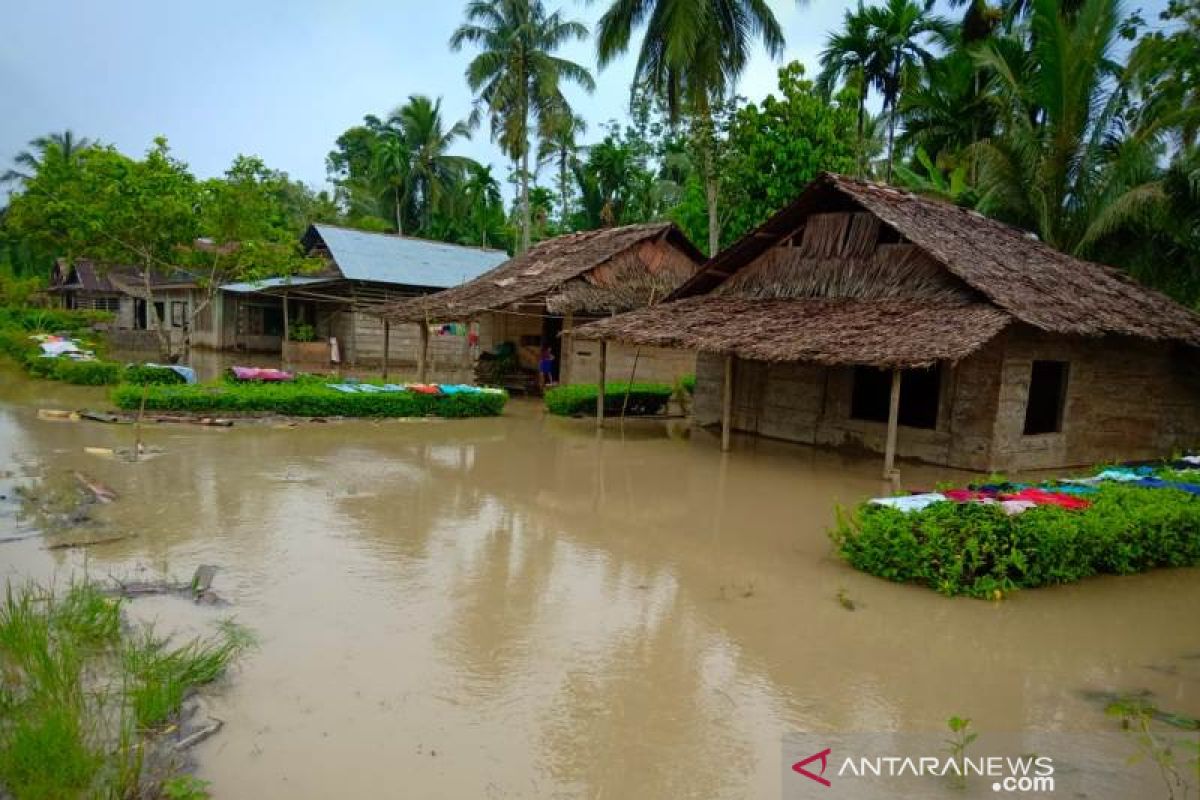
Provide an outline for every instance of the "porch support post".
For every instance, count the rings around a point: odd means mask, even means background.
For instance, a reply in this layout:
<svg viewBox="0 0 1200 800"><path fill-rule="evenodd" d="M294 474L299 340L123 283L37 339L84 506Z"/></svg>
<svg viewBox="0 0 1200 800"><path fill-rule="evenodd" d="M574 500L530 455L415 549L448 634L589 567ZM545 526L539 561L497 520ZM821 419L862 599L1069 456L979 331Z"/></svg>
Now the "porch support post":
<svg viewBox="0 0 1200 800"><path fill-rule="evenodd" d="M606 376L607 340L601 340L600 345L598 370L599 372L598 389L596 411L596 420L597 428L602 428L604 423L605 390Z"/></svg>
<svg viewBox="0 0 1200 800"><path fill-rule="evenodd" d="M427 376L428 353L429 345L429 326L427 320L423 320L419 323L420 343L418 357L418 383L425 383Z"/></svg>
<svg viewBox="0 0 1200 800"><path fill-rule="evenodd" d="M721 433L721 451L729 451L731 442L731 432L733 397L734 361L734 355L726 355L724 363L724 378L722 400Z"/></svg>
<svg viewBox="0 0 1200 800"><path fill-rule="evenodd" d="M289 306L287 292L285 291L282 295L283 323L284 323L283 340L281 347L281 356L285 357L288 342L290 339L290 329Z"/></svg>
<svg viewBox="0 0 1200 800"><path fill-rule="evenodd" d="M382 369L382 377L385 382L388 378L390 339L390 323L386 316L383 320L383 336Z"/></svg>
<svg viewBox="0 0 1200 800"><path fill-rule="evenodd" d="M887 434L885 452L884 472L883 477L889 480L893 478L898 429L898 417L901 387L901 369L893 368L892 375Z"/></svg>

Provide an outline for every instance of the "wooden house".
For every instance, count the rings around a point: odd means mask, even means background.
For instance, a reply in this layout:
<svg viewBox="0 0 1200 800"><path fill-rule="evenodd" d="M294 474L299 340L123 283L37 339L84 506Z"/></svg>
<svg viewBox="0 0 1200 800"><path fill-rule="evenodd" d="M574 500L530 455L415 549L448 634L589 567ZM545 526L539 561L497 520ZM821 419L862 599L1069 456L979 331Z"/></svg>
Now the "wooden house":
<svg viewBox="0 0 1200 800"><path fill-rule="evenodd" d="M661 299L695 274L704 258L682 232L672 223L654 223L571 233L538 243L525 253L464 284L441 292L395 304L382 311L391 322L416 323L423 328L456 322L471 328L483 353L510 342L525 369L536 369L541 349L548 346L554 354L555 379L563 383L595 382L599 375L600 349L597 342L573 334L575 325L649 305ZM610 380L672 381L695 370L695 355L693 351L654 347L617 347L607 351Z"/></svg>
<svg viewBox="0 0 1200 800"><path fill-rule="evenodd" d="M693 349L699 353L694 414L698 423L721 423L725 448L733 430L811 444L861 446L885 453L885 471L890 474L895 455L974 470L1024 470L1163 456L1177 449L1200 445L1200 316L1107 266L1081 260L1050 248L1036 236L965 209L881 185L823 173L799 198L710 261L663 304L592 323L578 333L611 344Z"/></svg>

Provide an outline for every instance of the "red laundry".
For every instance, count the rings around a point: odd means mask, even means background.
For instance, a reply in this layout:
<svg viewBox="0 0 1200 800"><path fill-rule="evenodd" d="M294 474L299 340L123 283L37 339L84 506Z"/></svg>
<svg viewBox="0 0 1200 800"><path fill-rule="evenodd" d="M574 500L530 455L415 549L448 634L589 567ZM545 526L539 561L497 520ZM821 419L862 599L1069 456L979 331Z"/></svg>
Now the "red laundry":
<svg viewBox="0 0 1200 800"><path fill-rule="evenodd" d="M949 500L960 503L971 502L978 502L995 499L995 493L991 493L977 490L959 489L944 490L942 494Z"/></svg>
<svg viewBox="0 0 1200 800"><path fill-rule="evenodd" d="M1039 505L1055 505L1070 510L1078 510L1086 508L1091 505L1090 501L1068 494L1051 492L1036 488L1026 488L1018 492L1001 495L1001 500L1020 500L1029 501Z"/></svg>

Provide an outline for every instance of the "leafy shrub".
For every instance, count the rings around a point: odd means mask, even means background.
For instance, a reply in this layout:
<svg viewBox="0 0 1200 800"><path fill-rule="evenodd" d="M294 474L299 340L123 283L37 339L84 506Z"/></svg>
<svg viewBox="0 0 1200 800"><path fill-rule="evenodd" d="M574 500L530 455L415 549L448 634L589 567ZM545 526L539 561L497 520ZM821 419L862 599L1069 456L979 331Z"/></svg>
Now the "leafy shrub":
<svg viewBox="0 0 1200 800"><path fill-rule="evenodd" d="M507 395L500 393L425 395L407 392L384 392L368 394L348 394L331 389L315 379L289 383L219 383L176 386L155 385L146 390L146 409L190 413L216 413L230 415L278 414L291 416L406 417L432 416L452 418L500 415L507 400ZM112 395L113 403L123 409L136 409L140 404L144 388L126 384L114 388Z"/></svg>
<svg viewBox="0 0 1200 800"><path fill-rule="evenodd" d="M642 383L605 383L605 414L619 415L624 407L627 416L642 416L658 414L663 410L673 393L672 387L664 384ZM552 387L546 391L544 397L545 406L550 413L562 416L589 415L595 413L598 391L598 384L574 384ZM628 403L625 398L628 393Z"/></svg>
<svg viewBox="0 0 1200 800"><path fill-rule="evenodd" d="M31 333L56 333L63 332L75 334L88 331L96 325L109 322L114 318L110 312L87 310L47 309L20 307L2 307L0 311L0 329L15 329Z"/></svg>
<svg viewBox="0 0 1200 800"><path fill-rule="evenodd" d="M123 372L123 366L116 362L99 360L89 361L76 361L66 358L45 358L34 352L25 361L26 369L32 376L79 385L109 385L119 383Z"/></svg>
<svg viewBox="0 0 1200 800"><path fill-rule="evenodd" d="M1054 506L1042 506L1008 517L997 504L939 502L913 513L865 503L849 514L841 511L831 535L839 554L855 568L889 580L922 584L948 595L991 597L1017 589L1072 582L1096 574L1129 574L1158 567L1200 565L1200 498L1175 489L1157 489L1101 484L1088 509L1070 512Z"/></svg>
<svg viewBox="0 0 1200 800"><path fill-rule="evenodd" d="M122 380L126 383L138 385L163 385L182 384L186 383L185 378L174 370L164 366L154 366L142 364L137 364L126 367Z"/></svg>
<svg viewBox="0 0 1200 800"><path fill-rule="evenodd" d="M690 395L694 395L696 387L696 377L694 373L682 376L679 380L680 387Z"/></svg>
<svg viewBox="0 0 1200 800"><path fill-rule="evenodd" d="M316 331L313 325L305 323L292 323L289 329L289 341L302 343L315 341L316 337Z"/></svg>

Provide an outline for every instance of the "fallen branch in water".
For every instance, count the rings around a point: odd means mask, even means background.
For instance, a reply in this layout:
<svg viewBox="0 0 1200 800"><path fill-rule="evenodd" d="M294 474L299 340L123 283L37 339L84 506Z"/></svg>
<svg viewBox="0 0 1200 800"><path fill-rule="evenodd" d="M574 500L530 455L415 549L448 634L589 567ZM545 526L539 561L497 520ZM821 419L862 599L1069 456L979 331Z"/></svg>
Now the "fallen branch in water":
<svg viewBox="0 0 1200 800"><path fill-rule="evenodd" d="M117 497L115 492L100 482L92 480L88 478L80 472L76 471L73 475L79 483L94 496L97 501L107 504L113 502Z"/></svg>
<svg viewBox="0 0 1200 800"><path fill-rule="evenodd" d="M130 538L136 534L117 534L109 536L94 538L86 540L77 540L58 542L46 545L46 549L51 550L70 549L107 544L124 540Z"/></svg>
<svg viewBox="0 0 1200 800"><path fill-rule="evenodd" d="M200 743L219 732L223 727L224 721L218 718L209 716L209 723L190 734L180 739L175 745L176 750L184 750L189 749Z"/></svg>
<svg viewBox="0 0 1200 800"><path fill-rule="evenodd" d="M201 565L196 571L191 581L186 583L169 581L135 582L124 582L114 576L110 575L111 580L116 584L116 588L107 592L128 598L155 595L171 594L189 597L196 603L223 604L227 602L210 588L217 569L214 565Z"/></svg>

